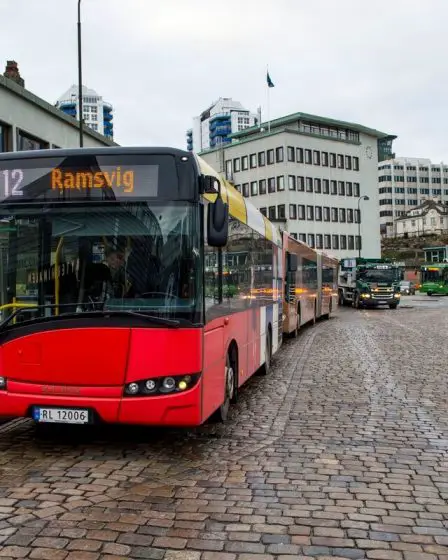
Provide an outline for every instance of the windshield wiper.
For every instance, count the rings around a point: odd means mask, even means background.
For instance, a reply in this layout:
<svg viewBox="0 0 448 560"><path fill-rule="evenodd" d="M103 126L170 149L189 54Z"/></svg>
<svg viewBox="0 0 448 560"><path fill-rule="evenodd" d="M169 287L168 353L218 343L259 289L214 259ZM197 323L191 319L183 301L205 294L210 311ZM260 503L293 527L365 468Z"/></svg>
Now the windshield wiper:
<svg viewBox="0 0 448 560"><path fill-rule="evenodd" d="M45 322L51 320L73 318L98 317L119 316L128 316L138 318L156 325L160 325L175 328L180 327L180 321L151 315L134 311L122 310L97 310L93 311L89 311L62 313L56 316L42 317L31 318L27 323L34 322ZM57 307L72 306L74 304L59 304L59 306L52 304L45 304L43 305L37 305L33 307L17 309L6 319L0 323L0 334L9 325L12 320L20 314L26 312L30 313L35 312L41 309L53 309Z"/></svg>

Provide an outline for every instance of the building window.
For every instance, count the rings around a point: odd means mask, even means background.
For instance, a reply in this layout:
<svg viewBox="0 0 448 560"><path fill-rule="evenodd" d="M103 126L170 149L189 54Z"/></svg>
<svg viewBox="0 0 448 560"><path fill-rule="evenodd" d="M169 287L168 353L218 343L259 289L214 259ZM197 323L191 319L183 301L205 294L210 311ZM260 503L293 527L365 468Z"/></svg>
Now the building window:
<svg viewBox="0 0 448 560"><path fill-rule="evenodd" d="M308 164L312 164L312 151L309 149L305 149L305 163Z"/></svg>
<svg viewBox="0 0 448 560"><path fill-rule="evenodd" d="M354 217L353 213L353 209L347 209L347 222L349 223L353 223Z"/></svg>
<svg viewBox="0 0 448 560"><path fill-rule="evenodd" d="M322 166L328 167L328 152L322 152Z"/></svg>
<svg viewBox="0 0 448 560"><path fill-rule="evenodd" d="M274 151L273 149L269 149L267 152L267 161L268 165L274 164Z"/></svg>
<svg viewBox="0 0 448 560"><path fill-rule="evenodd" d="M360 187L359 183L355 183L353 184L354 190L354 195L355 197L359 197L360 195Z"/></svg>
<svg viewBox="0 0 448 560"><path fill-rule="evenodd" d="M332 235L332 246L334 250L338 250L339 248L339 236L337 235Z"/></svg>
<svg viewBox="0 0 448 560"><path fill-rule="evenodd" d="M242 159L242 169L243 171L248 170L248 156L243 156Z"/></svg>
<svg viewBox="0 0 448 560"><path fill-rule="evenodd" d="M261 207L260 209L260 213L265 216L267 216L267 208L265 207Z"/></svg>
<svg viewBox="0 0 448 560"><path fill-rule="evenodd" d="M294 162L295 160L295 148L290 146L288 146L287 149L287 157L289 162Z"/></svg>
<svg viewBox="0 0 448 560"><path fill-rule="evenodd" d="M353 157L353 170L355 171L359 171L359 158L357 157Z"/></svg>
<svg viewBox="0 0 448 560"><path fill-rule="evenodd" d="M345 159L345 167L347 170L351 170L352 169L352 165L351 156L347 156L346 154Z"/></svg>
<svg viewBox="0 0 448 560"><path fill-rule="evenodd" d="M352 182L346 182L346 195L349 196L353 196L353 189Z"/></svg>
<svg viewBox="0 0 448 560"><path fill-rule="evenodd" d="M276 207L274 206L270 206L268 210L269 219L271 220L275 220L276 218Z"/></svg>
<svg viewBox="0 0 448 560"><path fill-rule="evenodd" d="M278 205L278 219L284 219L286 218L285 211L285 206L283 203L282 205Z"/></svg>
<svg viewBox="0 0 448 560"><path fill-rule="evenodd" d="M322 207L318 206L316 206L315 209L315 220L318 221L322 221Z"/></svg>
<svg viewBox="0 0 448 560"><path fill-rule="evenodd" d="M314 150L313 153L313 164L316 165L320 165L320 152L316 150Z"/></svg>
<svg viewBox="0 0 448 560"><path fill-rule="evenodd" d="M9 151L9 139L10 127L1 123L0 124L0 153Z"/></svg>
<svg viewBox="0 0 448 560"><path fill-rule="evenodd" d="M226 178L229 179L231 178L232 174L232 160L228 160L225 162L226 172Z"/></svg>
<svg viewBox="0 0 448 560"><path fill-rule="evenodd" d="M304 233L299 233L299 241L300 241L304 243L306 243L306 234Z"/></svg>
<svg viewBox="0 0 448 560"><path fill-rule="evenodd" d="M344 156L342 154L338 154L337 158L338 160L338 168L340 169L344 169Z"/></svg>
<svg viewBox="0 0 448 560"><path fill-rule="evenodd" d="M290 233L291 237L297 240L297 233Z"/></svg>
<svg viewBox="0 0 448 560"><path fill-rule="evenodd" d="M331 180L331 195L337 195L337 181L335 180Z"/></svg>
<svg viewBox="0 0 448 560"><path fill-rule="evenodd" d="M346 250L347 248L347 240L346 235L340 235L340 249L342 250Z"/></svg>
<svg viewBox="0 0 448 560"><path fill-rule="evenodd" d="M346 222L346 210L344 208L340 208L339 211L339 222L344 223Z"/></svg>
<svg viewBox="0 0 448 560"><path fill-rule="evenodd" d="M308 234L308 245L312 248L316 247L315 246L315 238L314 234Z"/></svg>
<svg viewBox="0 0 448 560"><path fill-rule="evenodd" d="M323 247L323 238L322 234L316 234L316 249L322 249Z"/></svg>
<svg viewBox="0 0 448 560"><path fill-rule="evenodd" d="M309 177L306 177L306 192L313 192L313 178Z"/></svg>
<svg viewBox="0 0 448 560"><path fill-rule="evenodd" d="M284 191L285 189L284 180L284 176L278 176L277 179L277 191Z"/></svg>
<svg viewBox="0 0 448 560"><path fill-rule="evenodd" d="M266 155L264 151L258 153L258 166L261 167L265 166L266 162Z"/></svg>
<svg viewBox="0 0 448 560"><path fill-rule="evenodd" d="M330 190L329 189L329 180L327 179L323 179L323 194L329 194Z"/></svg>
<svg viewBox="0 0 448 560"><path fill-rule="evenodd" d="M339 181L338 183L339 191L339 195L341 196L345 196L345 186L344 181Z"/></svg>
<svg viewBox="0 0 448 560"><path fill-rule="evenodd" d="M241 193L241 185L237 184L236 183L235 188L236 190Z"/></svg>
<svg viewBox="0 0 448 560"><path fill-rule="evenodd" d="M298 176L297 179L297 191L303 192L304 190L304 177L302 176Z"/></svg>
<svg viewBox="0 0 448 560"><path fill-rule="evenodd" d="M276 148L276 162L279 163L283 162L284 160L284 152L283 147L280 147Z"/></svg>
<svg viewBox="0 0 448 560"><path fill-rule="evenodd" d="M325 223L330 221L330 208L328 207L324 207L323 210L323 215Z"/></svg>
<svg viewBox="0 0 448 560"><path fill-rule="evenodd" d="M319 178L315 178L314 181L314 192L317 193L321 193L321 179Z"/></svg>
<svg viewBox="0 0 448 560"><path fill-rule="evenodd" d="M249 197L249 184L247 183L243 183L242 188L242 193L244 197Z"/></svg>
<svg viewBox="0 0 448 560"><path fill-rule="evenodd" d="M360 223L360 210L356 209L354 211L355 223Z"/></svg>
<svg viewBox="0 0 448 560"><path fill-rule="evenodd" d="M250 168L252 169L257 167L257 155L255 154L250 154Z"/></svg>
<svg viewBox="0 0 448 560"><path fill-rule="evenodd" d="M271 193L275 193L275 177L272 177L268 178L268 192Z"/></svg>
<svg viewBox="0 0 448 560"><path fill-rule="evenodd" d="M330 167L335 168L336 168L336 154L332 153L330 153Z"/></svg>
<svg viewBox="0 0 448 560"><path fill-rule="evenodd" d="M233 161L233 168L234 172L239 172L241 171L240 162L240 158L235 158Z"/></svg>
<svg viewBox="0 0 448 560"><path fill-rule="evenodd" d="M331 207L331 221L334 222L338 222L338 208Z"/></svg>
<svg viewBox="0 0 448 560"><path fill-rule="evenodd" d="M355 249L358 250L362 250L362 248L361 237L357 235L355 238Z"/></svg>
<svg viewBox="0 0 448 560"><path fill-rule="evenodd" d="M297 208L295 204L290 204L289 207L289 219L296 220L297 218Z"/></svg>
<svg viewBox="0 0 448 560"><path fill-rule="evenodd" d="M353 235L349 235L348 238L348 250L354 250L354 237Z"/></svg>
<svg viewBox="0 0 448 560"><path fill-rule="evenodd" d="M288 178L288 187L290 191L295 191L296 189L296 177L293 175L289 175Z"/></svg>
<svg viewBox="0 0 448 560"><path fill-rule="evenodd" d="M27 134L17 128L17 151L38 150L45 149L49 149L49 144L42 140Z"/></svg>
<svg viewBox="0 0 448 560"><path fill-rule="evenodd" d="M329 234L325 234L324 237L324 249L331 249L331 235Z"/></svg>
<svg viewBox="0 0 448 560"><path fill-rule="evenodd" d="M261 195L265 195L266 193L266 181L265 179L261 179L259 182L259 194Z"/></svg>
<svg viewBox="0 0 448 560"><path fill-rule="evenodd" d="M298 207L298 219L301 220L305 220L305 205L301 204L299 204Z"/></svg>
<svg viewBox="0 0 448 560"><path fill-rule="evenodd" d="M253 181L252 183L251 181L251 196L256 196L258 193L258 186L257 181Z"/></svg>
<svg viewBox="0 0 448 560"><path fill-rule="evenodd" d="M304 158L303 149L301 148L296 148L296 159L297 163L302 163L304 162Z"/></svg>
<svg viewBox="0 0 448 560"><path fill-rule="evenodd" d="M307 208L307 220L314 220L314 207L310 205L308 205Z"/></svg>

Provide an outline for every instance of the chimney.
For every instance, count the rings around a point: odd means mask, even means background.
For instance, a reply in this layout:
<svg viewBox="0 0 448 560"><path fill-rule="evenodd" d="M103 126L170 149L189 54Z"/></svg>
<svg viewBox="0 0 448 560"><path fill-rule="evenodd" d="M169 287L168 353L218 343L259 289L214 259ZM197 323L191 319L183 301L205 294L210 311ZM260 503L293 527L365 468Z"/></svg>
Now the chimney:
<svg viewBox="0 0 448 560"><path fill-rule="evenodd" d="M16 61L7 61L6 68L4 73L4 77L8 78L15 82L22 87L25 87L25 83L23 79L22 77L21 79L20 73L18 69L18 65Z"/></svg>

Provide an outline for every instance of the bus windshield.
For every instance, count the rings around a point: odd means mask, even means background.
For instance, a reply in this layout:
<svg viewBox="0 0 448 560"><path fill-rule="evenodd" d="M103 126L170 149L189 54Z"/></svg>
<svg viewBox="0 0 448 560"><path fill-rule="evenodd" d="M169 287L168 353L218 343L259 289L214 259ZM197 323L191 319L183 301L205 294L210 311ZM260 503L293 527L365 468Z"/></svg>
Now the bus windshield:
<svg viewBox="0 0 448 560"><path fill-rule="evenodd" d="M3 265L0 277L0 292L3 319L16 310L19 304L37 307L19 314L17 321L95 311L135 311L169 319L185 320L191 323L200 323L202 315L201 274L199 208L198 204L144 202L113 203L69 204L45 208L28 205L10 207L0 215L0 256Z"/></svg>
<svg viewBox="0 0 448 560"><path fill-rule="evenodd" d="M373 283L390 283L398 281L398 271L394 269L368 269L360 272L360 279L366 282Z"/></svg>

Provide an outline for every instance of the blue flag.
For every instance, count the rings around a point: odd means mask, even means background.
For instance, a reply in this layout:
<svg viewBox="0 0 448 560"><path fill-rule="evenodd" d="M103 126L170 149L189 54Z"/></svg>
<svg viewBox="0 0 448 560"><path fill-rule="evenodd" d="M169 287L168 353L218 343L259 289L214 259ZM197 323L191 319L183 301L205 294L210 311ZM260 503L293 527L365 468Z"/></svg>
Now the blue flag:
<svg viewBox="0 0 448 560"><path fill-rule="evenodd" d="M272 81L270 77L269 72L267 72L267 84L269 88L275 87L273 82Z"/></svg>

